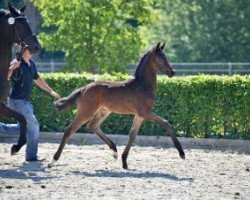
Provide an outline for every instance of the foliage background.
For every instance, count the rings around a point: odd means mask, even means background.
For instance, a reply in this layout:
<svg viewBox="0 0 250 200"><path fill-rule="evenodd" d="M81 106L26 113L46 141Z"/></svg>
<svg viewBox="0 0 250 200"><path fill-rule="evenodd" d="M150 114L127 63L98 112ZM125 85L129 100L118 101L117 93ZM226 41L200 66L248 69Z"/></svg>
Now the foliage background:
<svg viewBox="0 0 250 200"><path fill-rule="evenodd" d="M69 2L65 0L59 0L55 1L47 0L31 0L40 12L43 18L43 29L41 29L40 40L44 48L54 51L61 50L66 53L66 59L68 62L71 70L79 71L100 72L100 73L109 72L125 71L128 64L135 64L135 60L142 51L160 41L166 42L166 46L165 50L171 62L250 62L250 0L229 0L225 1L217 0L167 0L140 0L134 1L112 0L89 0L83 1L73 0Z"/></svg>
<svg viewBox="0 0 250 200"><path fill-rule="evenodd" d="M112 0L87 0L83 1L79 0L71 0L70 3L66 0L10 0L11 3L18 7L25 3L32 3L39 11L43 19L39 32L39 39L44 49L54 52L63 52L68 66L63 70L71 72L83 72L83 71L103 73L108 72L122 72L126 71L128 65L135 64L137 58L143 51L159 41L166 42L166 51L170 61L175 62L250 62L250 0L229 0L225 1L217 0L156 0L140 0L134 1ZM0 2L0 8L6 8L8 1L4 0Z"/></svg>
<svg viewBox="0 0 250 200"><path fill-rule="evenodd" d="M250 1L246 0L221 0L169 0L160 0L155 3L154 8L159 13L156 18L150 26L144 27L145 31L144 31L150 43L158 40L167 42L169 56L173 62L250 62L250 54L248 53L250 50Z"/></svg>
<svg viewBox="0 0 250 200"><path fill-rule="evenodd" d="M43 31L40 35L41 43L47 50L56 51L61 50L65 52L67 62L71 67L66 69L72 72L72 69L79 72L83 71L96 72L124 71L128 63L133 63L138 58L142 45L144 41L139 32L138 24L146 25L149 21L150 17L150 0L125 1L113 0L89 0L83 1L75 0L71 0L69 4L67 0L50 1L52 0L34 0L33 3L39 10L44 19L43 24Z"/></svg>

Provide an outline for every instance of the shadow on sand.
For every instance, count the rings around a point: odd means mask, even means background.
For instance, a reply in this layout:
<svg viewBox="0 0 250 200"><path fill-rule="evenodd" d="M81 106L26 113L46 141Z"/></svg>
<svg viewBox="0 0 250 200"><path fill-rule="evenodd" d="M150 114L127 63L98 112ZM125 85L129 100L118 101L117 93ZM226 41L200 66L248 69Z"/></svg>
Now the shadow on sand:
<svg viewBox="0 0 250 200"><path fill-rule="evenodd" d="M105 170L98 170L94 173L83 172L75 171L71 172L76 175L82 175L88 177L105 177L124 178L161 178L176 181L193 181L193 178L185 177L177 177L177 176L165 173L153 172L144 172L128 171L124 171L116 172Z"/></svg>
<svg viewBox="0 0 250 200"><path fill-rule="evenodd" d="M13 169L0 169L0 178L11 179L22 179L27 180L29 179L34 181L35 182L39 182L39 181L51 179L55 178L57 177L44 177L37 174L41 172L46 173L44 170L44 166L42 163L38 162L33 162L35 163L23 163L23 165L15 168Z"/></svg>

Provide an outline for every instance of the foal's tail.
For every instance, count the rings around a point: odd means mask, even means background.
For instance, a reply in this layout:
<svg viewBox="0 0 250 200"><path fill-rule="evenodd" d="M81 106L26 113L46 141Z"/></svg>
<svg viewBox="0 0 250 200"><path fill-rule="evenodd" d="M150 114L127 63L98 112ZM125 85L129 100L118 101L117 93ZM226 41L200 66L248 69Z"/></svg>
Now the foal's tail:
<svg viewBox="0 0 250 200"><path fill-rule="evenodd" d="M75 90L69 95L70 96L64 97L58 100L54 103L55 107L59 110L62 110L71 106L77 101L77 99L81 93L83 88L79 88Z"/></svg>

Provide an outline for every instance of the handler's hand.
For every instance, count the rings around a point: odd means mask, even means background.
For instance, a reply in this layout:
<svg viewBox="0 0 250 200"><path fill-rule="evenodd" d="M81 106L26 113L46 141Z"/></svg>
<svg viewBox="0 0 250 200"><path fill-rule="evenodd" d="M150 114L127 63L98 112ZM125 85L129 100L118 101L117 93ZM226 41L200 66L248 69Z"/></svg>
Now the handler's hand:
<svg viewBox="0 0 250 200"><path fill-rule="evenodd" d="M54 91L51 91L50 95L51 93L51 97L52 96L56 99L60 99L61 98L59 94Z"/></svg>
<svg viewBox="0 0 250 200"><path fill-rule="evenodd" d="M9 69L12 70L14 70L20 66L20 61L19 61L16 59L14 59L10 64L10 65Z"/></svg>

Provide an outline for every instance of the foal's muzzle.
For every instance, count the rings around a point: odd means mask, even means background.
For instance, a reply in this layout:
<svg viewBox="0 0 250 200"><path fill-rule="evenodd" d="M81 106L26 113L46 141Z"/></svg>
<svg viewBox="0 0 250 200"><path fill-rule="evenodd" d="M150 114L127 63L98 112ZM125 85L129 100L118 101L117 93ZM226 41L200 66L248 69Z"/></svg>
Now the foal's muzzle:
<svg viewBox="0 0 250 200"><path fill-rule="evenodd" d="M171 79L175 74L175 71L174 70L170 70L168 73L168 75Z"/></svg>
<svg viewBox="0 0 250 200"><path fill-rule="evenodd" d="M167 74L170 78L174 76L175 75L175 71L173 69L171 65L168 65L168 68L166 68L166 73L164 74Z"/></svg>

